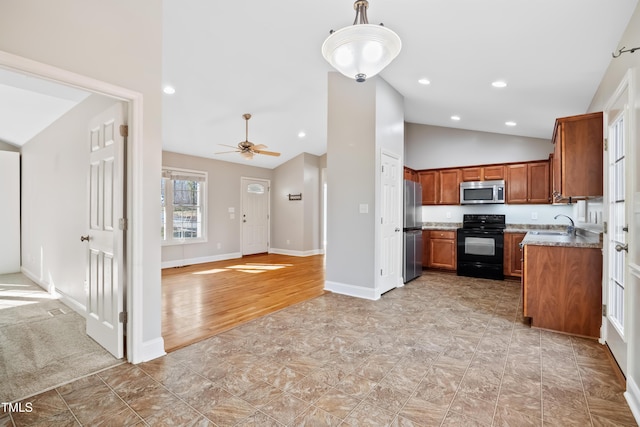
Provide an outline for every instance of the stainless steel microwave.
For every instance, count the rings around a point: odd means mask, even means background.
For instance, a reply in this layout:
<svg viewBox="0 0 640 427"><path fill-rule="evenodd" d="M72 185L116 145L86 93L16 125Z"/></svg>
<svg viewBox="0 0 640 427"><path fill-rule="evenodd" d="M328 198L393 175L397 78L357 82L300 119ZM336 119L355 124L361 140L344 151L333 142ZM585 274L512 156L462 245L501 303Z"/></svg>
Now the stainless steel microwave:
<svg viewBox="0 0 640 427"><path fill-rule="evenodd" d="M460 185L460 204L501 204L505 203L505 180L492 180L490 181L484 181L462 182Z"/></svg>

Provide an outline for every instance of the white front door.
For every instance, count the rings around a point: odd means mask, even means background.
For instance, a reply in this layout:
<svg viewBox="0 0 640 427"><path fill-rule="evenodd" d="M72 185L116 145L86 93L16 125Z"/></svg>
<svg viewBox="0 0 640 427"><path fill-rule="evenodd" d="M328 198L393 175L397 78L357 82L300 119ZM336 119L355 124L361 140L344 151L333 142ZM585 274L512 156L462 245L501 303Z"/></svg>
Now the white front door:
<svg viewBox="0 0 640 427"><path fill-rule="evenodd" d="M629 158L629 145L627 140L629 133L629 82L625 79L606 108L605 113L607 140L606 166L607 188L606 208L608 217L605 244L605 260L607 273L605 277L603 291L603 300L606 306L606 314L603 320L603 337L624 374L627 370L627 328L628 322L627 285L629 269L627 256L628 248L628 233L629 229L627 212L630 198L627 183L627 174L630 169Z"/></svg>
<svg viewBox="0 0 640 427"><path fill-rule="evenodd" d="M383 152L381 156L381 218L380 275L377 292L378 296L402 284L402 203L401 192L402 174L399 158Z"/></svg>
<svg viewBox="0 0 640 427"><path fill-rule="evenodd" d="M268 252L269 246L269 228L270 223L269 212L269 197L270 185L268 180L241 178L242 190L242 215L241 219L242 235L242 254L245 255Z"/></svg>
<svg viewBox="0 0 640 427"><path fill-rule="evenodd" d="M89 230L87 236L82 236L83 240L88 242L87 279L87 312L86 331L89 336L118 358L123 358L123 324L118 317L123 310L124 287L123 282L123 245L124 235L118 224L124 213L124 138L120 133L120 128L124 121L124 103L118 103L94 118L89 125L89 142L90 146L89 165Z"/></svg>

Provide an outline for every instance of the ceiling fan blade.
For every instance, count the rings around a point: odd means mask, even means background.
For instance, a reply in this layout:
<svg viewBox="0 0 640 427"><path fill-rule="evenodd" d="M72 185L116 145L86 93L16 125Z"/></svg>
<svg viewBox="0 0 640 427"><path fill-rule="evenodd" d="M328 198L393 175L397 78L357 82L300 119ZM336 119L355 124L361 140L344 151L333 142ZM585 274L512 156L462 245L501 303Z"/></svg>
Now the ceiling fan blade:
<svg viewBox="0 0 640 427"><path fill-rule="evenodd" d="M249 160L253 159L253 157L254 153L251 151L242 151L241 154L243 157Z"/></svg>
<svg viewBox="0 0 640 427"><path fill-rule="evenodd" d="M236 149L238 148L237 146L233 146L225 144L218 144L218 145L226 147L228 147Z"/></svg>
<svg viewBox="0 0 640 427"><path fill-rule="evenodd" d="M272 156L280 156L281 154L281 153L269 151L259 150L253 150L255 153L260 154Z"/></svg>
<svg viewBox="0 0 640 427"><path fill-rule="evenodd" d="M239 150L235 150L233 151L217 152L214 153L215 155L220 154L232 153L239 152Z"/></svg>
<svg viewBox="0 0 640 427"><path fill-rule="evenodd" d="M262 144L257 144L252 147L255 150L260 150L268 148L266 145Z"/></svg>

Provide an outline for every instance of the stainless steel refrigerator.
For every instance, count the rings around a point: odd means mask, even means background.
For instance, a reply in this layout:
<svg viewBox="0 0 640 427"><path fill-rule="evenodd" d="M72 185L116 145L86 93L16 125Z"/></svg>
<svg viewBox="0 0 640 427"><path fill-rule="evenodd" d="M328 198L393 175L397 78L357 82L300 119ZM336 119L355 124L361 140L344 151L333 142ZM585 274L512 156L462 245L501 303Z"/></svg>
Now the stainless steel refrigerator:
<svg viewBox="0 0 640 427"><path fill-rule="evenodd" d="M404 180L404 211L403 234L404 248L403 259L403 276L404 284L420 276L422 272L422 247L423 243L422 234L422 189L420 184L416 182L408 180Z"/></svg>

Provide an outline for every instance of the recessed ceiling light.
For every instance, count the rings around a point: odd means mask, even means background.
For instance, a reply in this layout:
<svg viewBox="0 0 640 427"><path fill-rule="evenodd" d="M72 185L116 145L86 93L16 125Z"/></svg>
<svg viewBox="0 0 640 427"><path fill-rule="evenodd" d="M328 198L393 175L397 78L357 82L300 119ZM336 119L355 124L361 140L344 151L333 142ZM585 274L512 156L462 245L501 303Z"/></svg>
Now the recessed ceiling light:
<svg viewBox="0 0 640 427"><path fill-rule="evenodd" d="M418 80L419 83L423 85L429 85L430 83L430 81L426 78L422 78Z"/></svg>
<svg viewBox="0 0 640 427"><path fill-rule="evenodd" d="M175 92L175 88L171 86L168 85L163 88L163 92L166 94L174 94Z"/></svg>
<svg viewBox="0 0 640 427"><path fill-rule="evenodd" d="M461 120L461 117L456 115L452 115L454 116L451 116L451 120L457 121Z"/></svg>
<svg viewBox="0 0 640 427"><path fill-rule="evenodd" d="M507 126L512 126L510 127L516 126L517 123L513 121L509 121L505 122L506 127Z"/></svg>
<svg viewBox="0 0 640 427"><path fill-rule="evenodd" d="M503 88L507 86L507 84L506 82L501 80L497 80L497 81L492 82L492 86L498 88Z"/></svg>
<svg viewBox="0 0 640 427"><path fill-rule="evenodd" d="M304 138L306 135L307 134L303 131L301 131L298 133L298 137L300 138Z"/></svg>

